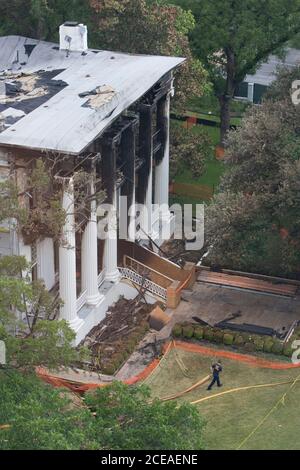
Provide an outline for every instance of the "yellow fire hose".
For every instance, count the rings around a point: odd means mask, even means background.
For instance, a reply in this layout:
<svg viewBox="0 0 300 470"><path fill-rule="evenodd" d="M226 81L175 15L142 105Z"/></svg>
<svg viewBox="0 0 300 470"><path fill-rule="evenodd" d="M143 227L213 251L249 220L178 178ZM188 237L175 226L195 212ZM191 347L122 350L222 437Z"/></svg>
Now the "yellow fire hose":
<svg viewBox="0 0 300 470"><path fill-rule="evenodd" d="M153 378L154 377L154 373L158 370L165 361L171 350L172 345L173 347L173 342L170 342L165 352L165 353L158 364L157 365L143 382L143 384L149 384Z"/></svg>
<svg viewBox="0 0 300 470"><path fill-rule="evenodd" d="M185 377L189 377L189 373L188 375L189 370L185 365L183 361L178 354L176 350L176 348L174 348L175 359L181 371Z"/></svg>
<svg viewBox="0 0 300 470"><path fill-rule="evenodd" d="M210 375L209 375L205 377L192 386L176 394L161 398L159 399L162 401L167 401L176 399L188 393L207 382L210 378Z"/></svg>
<svg viewBox="0 0 300 470"><path fill-rule="evenodd" d="M289 391L291 391L296 384L300 379L300 373L294 380L289 382L291 384L289 388L276 403L270 410L263 418L247 436L243 440L236 449L236 450L240 450L245 444L257 431L264 423L269 417L278 407L280 403L285 404L285 398L286 398Z"/></svg>
<svg viewBox="0 0 300 470"><path fill-rule="evenodd" d="M250 386L240 387L224 391L213 395L207 396L192 402L189 403L193 404L198 404L208 400L216 398L228 394L246 390L262 388L276 386L290 384L294 382L295 381L290 380L289 381L279 382L264 384L254 385Z"/></svg>
<svg viewBox="0 0 300 470"><path fill-rule="evenodd" d="M3 430L10 429L12 426L8 424L4 424L6 425L0 425L0 430Z"/></svg>

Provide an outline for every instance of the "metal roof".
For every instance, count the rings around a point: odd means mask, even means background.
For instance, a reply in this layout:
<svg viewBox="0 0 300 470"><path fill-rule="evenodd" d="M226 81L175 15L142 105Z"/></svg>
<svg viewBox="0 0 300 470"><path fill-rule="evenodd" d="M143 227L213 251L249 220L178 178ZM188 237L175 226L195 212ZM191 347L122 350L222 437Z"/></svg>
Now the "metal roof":
<svg viewBox="0 0 300 470"><path fill-rule="evenodd" d="M108 51L90 50L83 52L69 52L60 50L57 44L16 36L0 37L0 144L35 149L40 149L64 153L79 154L98 136L107 128L114 119L141 97L166 74L182 63L183 58L126 54Z"/></svg>
<svg viewBox="0 0 300 470"><path fill-rule="evenodd" d="M268 86L276 79L276 71L278 67L283 66L292 68L300 64L300 50L291 48L288 48L284 57L282 58L274 55L270 55L267 62L263 63L258 69L255 74L247 75L244 81L246 82L255 83L263 85Z"/></svg>

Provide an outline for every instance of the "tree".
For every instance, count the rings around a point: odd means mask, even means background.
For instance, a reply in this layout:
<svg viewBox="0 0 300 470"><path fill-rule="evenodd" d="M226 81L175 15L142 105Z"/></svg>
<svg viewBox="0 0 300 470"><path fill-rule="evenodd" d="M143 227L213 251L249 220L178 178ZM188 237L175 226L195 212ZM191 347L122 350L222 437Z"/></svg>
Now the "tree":
<svg viewBox="0 0 300 470"><path fill-rule="evenodd" d="M0 35L16 34L44 40L52 40L57 41L58 37L58 29L59 25L68 20L77 20L81 22L88 22L90 17L91 12L89 8L88 2L80 0L10 0L9 2L1 1L0 6L0 14L1 20L0 31Z"/></svg>
<svg viewBox="0 0 300 470"><path fill-rule="evenodd" d="M176 104L177 108L184 109L187 99L192 95L202 95L207 86L207 74L198 59L193 58L189 44L188 34L195 26L193 15L176 6L164 5L162 1L150 0L125 0L121 2L114 0L89 0L85 2L78 0L65 1L59 0L11 0L0 5L0 15L1 19L0 34L19 34L35 38L54 41L58 41L58 29L60 24L67 20L72 20L86 23L89 31L89 43L90 47L120 51L128 53L170 55L186 57L187 61L181 67L177 75L177 97Z"/></svg>
<svg viewBox="0 0 300 470"><path fill-rule="evenodd" d="M300 148L299 139L300 117L300 107L293 104L291 98L291 85L296 75L300 76L300 69L291 71L284 70L280 72L277 80L271 88L262 106L251 109L246 115L239 130L229 132L226 160L228 169L221 181L220 190L206 213L206 232L207 242L212 246L209 257L211 263L232 268L283 276L300 277L300 247L299 243L300 225L299 209L300 193L299 177L300 165Z"/></svg>
<svg viewBox="0 0 300 470"><path fill-rule="evenodd" d="M63 389L57 389L45 384L32 374L25 374L18 371L4 371L0 369L0 393L1 397L0 418L0 450L64 450L99 449L98 444L94 439L94 419L90 412L84 405L83 401L72 394Z"/></svg>
<svg viewBox="0 0 300 470"><path fill-rule="evenodd" d="M57 315L60 302L54 295L48 292L41 281L32 281L28 274L30 267L24 258L19 256L5 256L0 258L0 340L5 342L7 352L6 356L8 368L19 368L32 370L37 366L45 366L53 369L62 366L67 366L81 359L86 352L82 350L76 351L73 346L75 335L66 322L62 320L57 320Z"/></svg>
<svg viewBox="0 0 300 470"><path fill-rule="evenodd" d="M269 55L283 46L300 31L300 0L247 0L243 1L231 0L217 0L213 2L209 0L172 0L172 2L192 11L196 20L196 26L190 33L193 51L207 69L216 95L220 104L221 128L221 143L225 144L230 124L230 105L236 89L248 73L253 73L262 61L266 60Z"/></svg>
<svg viewBox="0 0 300 470"><path fill-rule="evenodd" d="M145 0L125 0L121 2L113 0L90 0L91 7L94 11L92 29L92 42L99 48L139 54L151 54L186 57L187 61L180 68L177 74L176 95L176 108L181 110L185 108L187 100L193 95L201 96L207 87L207 75L200 62L192 56L188 38L188 33L192 31L195 26L193 15L173 5L166 5L163 1Z"/></svg>
<svg viewBox="0 0 300 470"><path fill-rule="evenodd" d="M205 172L205 162L209 154L209 151L212 144L207 133L199 127L193 127L190 129L185 129L181 124L173 123L171 128L170 137L170 172L171 178L175 177L184 168L189 168L191 171L194 178L200 177Z"/></svg>
<svg viewBox="0 0 300 470"><path fill-rule="evenodd" d="M49 292L45 287L42 280L31 280L31 267L24 257L15 255L0 257L0 339L6 342L8 367L32 369L36 366L45 366L51 368L62 366L67 366L82 359L85 354L84 350L75 350L73 346L75 334L65 321L58 321L59 308L61 304L58 294ZM61 244L65 243L62 230L67 213L61 206L62 182L55 177L56 157L52 161L50 157L43 160L39 159L29 162L27 168L22 173L22 189L18 176L0 182L0 224L10 220L10 227L17 235L26 239L28 244L36 243L46 236L50 236ZM75 211L76 221L80 217L84 227L84 217L88 215L88 202L95 198L102 201L104 194L98 180L95 185L100 187L92 195L90 192L91 174L78 167L74 175L75 196L76 200Z"/></svg>
<svg viewBox="0 0 300 470"><path fill-rule="evenodd" d="M204 423L196 408L187 403L179 405L175 402L162 402L158 400L151 401L149 389L143 386L135 387L129 387L121 383L116 382L112 386L99 389L92 393L87 395L85 401L88 406L95 411L96 428L101 436L102 449L115 450L136 450L140 449L147 450L201 450L203 447L202 434Z"/></svg>
<svg viewBox="0 0 300 470"><path fill-rule="evenodd" d="M203 448L202 436L204 423L196 407L188 404L167 403L158 401L149 402L149 390L144 387L129 387L118 382L90 394L83 399L63 389L55 389L29 374L25 375L15 371L7 373L0 370L0 394L1 398L0 417L0 450L149 450L199 450Z"/></svg>

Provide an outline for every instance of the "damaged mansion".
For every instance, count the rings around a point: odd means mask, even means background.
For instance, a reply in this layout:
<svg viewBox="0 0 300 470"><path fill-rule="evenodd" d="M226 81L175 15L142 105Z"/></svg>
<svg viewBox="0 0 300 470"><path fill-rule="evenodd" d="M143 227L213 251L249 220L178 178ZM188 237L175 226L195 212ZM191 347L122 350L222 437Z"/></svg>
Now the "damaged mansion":
<svg viewBox="0 0 300 470"><path fill-rule="evenodd" d="M144 285L147 298L152 303L159 299L171 308L178 304L181 287L191 283L193 268L189 263L181 268L160 256L161 232L167 227L171 235L174 216L168 209L169 185L169 147L170 101L174 93L174 71L185 59L170 57L136 55L89 49L87 42L87 29L84 25L67 22L60 27L60 43L56 44L17 36L0 37L0 175L2 181L10 179L18 184L20 204L33 211L35 204L34 191L27 190L30 174L41 160L47 169L51 164L55 183L60 189L60 204L66 215L62 228L63 242L58 241L47 227L34 238L15 227L13 221L8 219L0 227L0 256L16 254L24 256L29 264L31 280L40 279L48 290L62 299L57 318L65 319L75 332L77 344L103 319L110 306L122 296L129 299L137 295L136 286ZM98 232L108 228L99 224L98 201L96 197L86 197L83 211L76 211L78 194L76 175L79 171L88 176L89 196L95 194L101 181L102 201L114 207L118 223L109 226L110 236L106 238ZM144 216L137 219L135 210L128 212L127 207L135 207L136 203L146 208ZM157 217L152 208L155 203L166 208L161 217ZM120 237L120 220L126 228L125 236ZM139 233L145 233L144 240L140 239Z"/></svg>

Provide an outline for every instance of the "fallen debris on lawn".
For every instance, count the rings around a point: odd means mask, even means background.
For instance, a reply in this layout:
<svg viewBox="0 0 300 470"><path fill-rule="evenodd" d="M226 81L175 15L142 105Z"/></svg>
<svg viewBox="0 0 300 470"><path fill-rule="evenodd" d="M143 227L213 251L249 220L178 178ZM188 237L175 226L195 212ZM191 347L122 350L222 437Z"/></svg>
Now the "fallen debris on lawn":
<svg viewBox="0 0 300 470"><path fill-rule="evenodd" d="M140 297L130 300L122 298L112 306L106 315L105 319L92 329L80 345L87 347L91 353L91 357L88 366L90 370L112 375L118 370L127 359L145 335L149 328L148 318L155 305L145 304Z"/></svg>

